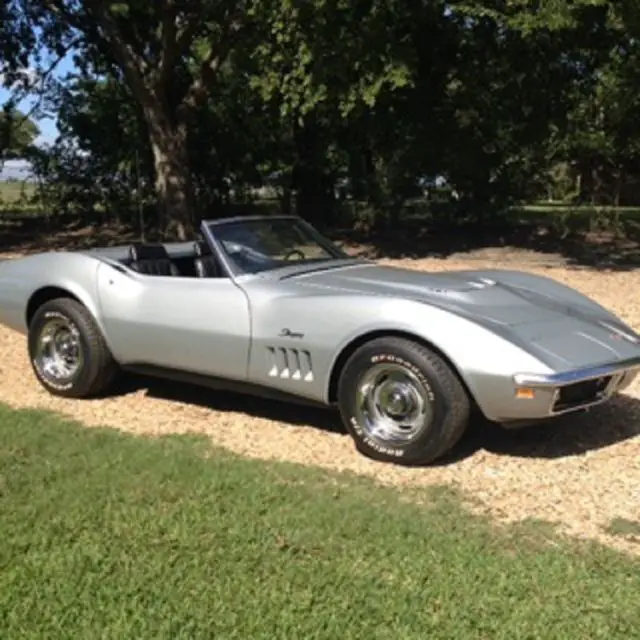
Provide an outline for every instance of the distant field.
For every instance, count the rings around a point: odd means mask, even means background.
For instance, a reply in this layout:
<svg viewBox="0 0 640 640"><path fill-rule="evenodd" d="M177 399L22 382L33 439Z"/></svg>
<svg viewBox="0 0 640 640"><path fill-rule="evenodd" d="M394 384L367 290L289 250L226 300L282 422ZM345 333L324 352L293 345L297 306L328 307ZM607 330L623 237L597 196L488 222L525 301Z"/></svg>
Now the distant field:
<svg viewBox="0 0 640 640"><path fill-rule="evenodd" d="M33 196L35 189L33 183L17 181L5 181L0 183L0 201L7 202L14 202L18 201L22 198L29 198Z"/></svg>
<svg viewBox="0 0 640 640"><path fill-rule="evenodd" d="M589 217L606 215L611 216L617 215L626 218L635 218L640 217L640 206L636 207L625 206L625 207L598 206L590 205L572 205L561 203L534 203L514 208L514 211L529 214L556 215L573 215L583 217Z"/></svg>
<svg viewBox="0 0 640 640"><path fill-rule="evenodd" d="M30 214L38 209L37 204L33 202L33 197L35 193L35 187L33 183L21 181L0 181L0 213L21 214Z"/></svg>

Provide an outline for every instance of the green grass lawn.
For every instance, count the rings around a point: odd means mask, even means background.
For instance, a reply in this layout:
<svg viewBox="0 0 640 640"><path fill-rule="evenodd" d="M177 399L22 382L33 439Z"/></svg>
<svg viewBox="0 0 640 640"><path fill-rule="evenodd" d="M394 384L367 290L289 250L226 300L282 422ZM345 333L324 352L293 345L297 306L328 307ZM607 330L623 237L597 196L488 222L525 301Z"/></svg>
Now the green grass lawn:
<svg viewBox="0 0 640 640"><path fill-rule="evenodd" d="M106 429L85 429L45 413L11 410L0 404L0 638L328 638L458 639L469 638L633 638L640 634L640 561L599 547L554 539L544 527L499 528L466 513L449 490L410 495L423 501L403 500L396 490L380 488L368 480L316 471L298 466L252 461L211 449L205 440L183 437L144 440Z"/></svg>

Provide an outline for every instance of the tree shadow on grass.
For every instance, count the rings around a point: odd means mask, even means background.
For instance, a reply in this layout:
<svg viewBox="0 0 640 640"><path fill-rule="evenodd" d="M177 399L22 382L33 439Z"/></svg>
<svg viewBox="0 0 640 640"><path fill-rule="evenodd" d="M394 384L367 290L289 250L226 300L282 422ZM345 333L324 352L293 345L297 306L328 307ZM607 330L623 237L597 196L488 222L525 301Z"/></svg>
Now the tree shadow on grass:
<svg viewBox="0 0 640 640"><path fill-rule="evenodd" d="M453 464L484 450L503 456L527 458L553 459L575 456L612 446L640 435L640 400L626 395L618 395L607 404L596 407L585 413L561 416L543 424L515 430L508 430L478 418L472 420L468 431L458 445L446 456L434 464L439 466ZM189 384L172 382L150 377L130 374L124 377L118 392L124 394L143 389L148 397L170 400L208 409L243 413L249 416L270 420L293 426L306 426L327 432L347 434L337 410L278 401L234 392L220 391Z"/></svg>

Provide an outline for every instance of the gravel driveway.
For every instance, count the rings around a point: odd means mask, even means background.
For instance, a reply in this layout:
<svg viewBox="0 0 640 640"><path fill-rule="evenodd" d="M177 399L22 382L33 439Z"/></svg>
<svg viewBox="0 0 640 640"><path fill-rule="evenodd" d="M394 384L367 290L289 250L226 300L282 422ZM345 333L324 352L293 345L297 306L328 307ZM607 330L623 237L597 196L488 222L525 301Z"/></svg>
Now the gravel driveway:
<svg viewBox="0 0 640 640"><path fill-rule="evenodd" d="M71 401L49 396L35 383L26 355L25 339L0 328L0 400L16 407L38 407L54 410L90 425L108 425L138 434L205 433L214 444L247 456L291 461L372 476L382 483L407 486L454 485L469 497L472 508L486 511L503 520L543 519L557 523L561 532L594 539L640 554L640 540L608 535L605 528L616 519L640 522L640 381L611 403L578 417L566 418L549 426L514 433L475 425L450 462L429 468L409 469L373 462L356 453L349 438L339 429L337 417L330 413L193 388L131 379L118 394L103 400ZM571 269L566 266L539 267L522 256L522 262L511 256L509 266L498 256L469 259L385 261L418 269L439 270L492 267L520 268L543 274L572 285L616 312L640 331L640 275L635 272L613 272Z"/></svg>

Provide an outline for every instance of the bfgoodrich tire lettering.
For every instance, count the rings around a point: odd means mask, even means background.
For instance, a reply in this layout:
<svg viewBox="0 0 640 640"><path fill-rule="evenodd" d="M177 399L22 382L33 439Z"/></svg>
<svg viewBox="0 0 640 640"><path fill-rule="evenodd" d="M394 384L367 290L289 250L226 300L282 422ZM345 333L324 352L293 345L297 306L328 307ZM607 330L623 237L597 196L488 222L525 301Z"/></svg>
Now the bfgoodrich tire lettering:
<svg viewBox="0 0 640 640"><path fill-rule="evenodd" d="M438 354L420 344L407 339L392 337L383 337L364 344L350 357L341 373L338 385L338 404L345 425L360 452L374 459L406 465L423 465L432 462L450 450L464 434L469 419L470 405L468 394L454 371Z"/></svg>
<svg viewBox="0 0 640 640"><path fill-rule="evenodd" d="M118 368L91 313L81 303L69 298L58 298L45 303L36 312L29 325L28 340L29 354L33 370L40 384L52 394L66 397L81 398L94 396L104 392L112 382Z"/></svg>

